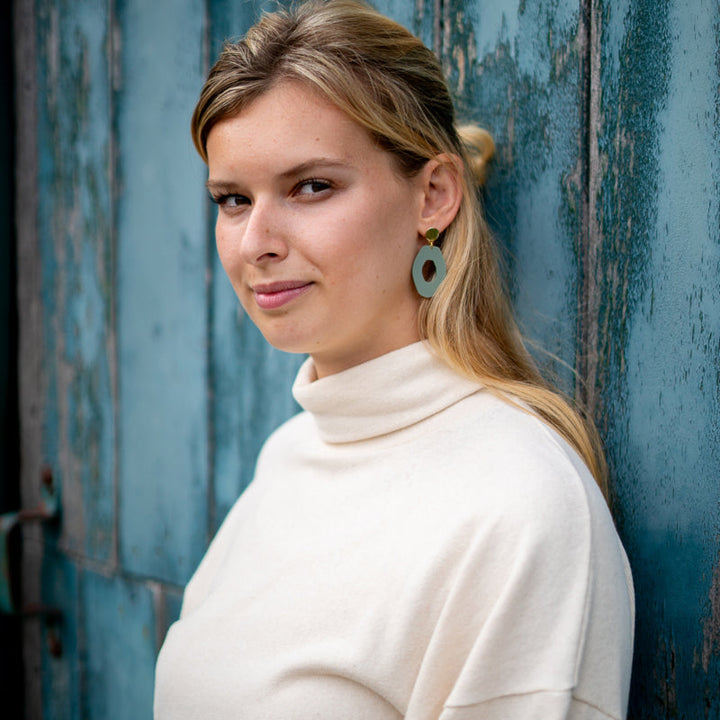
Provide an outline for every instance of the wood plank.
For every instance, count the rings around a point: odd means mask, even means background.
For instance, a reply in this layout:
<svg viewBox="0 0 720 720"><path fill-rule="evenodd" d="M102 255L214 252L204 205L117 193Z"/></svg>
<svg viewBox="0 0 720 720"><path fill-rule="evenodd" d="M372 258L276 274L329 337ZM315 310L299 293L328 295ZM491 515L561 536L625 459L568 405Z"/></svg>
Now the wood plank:
<svg viewBox="0 0 720 720"><path fill-rule="evenodd" d="M485 193L487 217L505 253L509 285L524 335L553 355L537 352L538 361L558 378L564 388L571 393L576 382L571 369L576 365L578 353L578 295L580 288L578 257L583 228L584 97L586 26L577 2L528 3L509 0L493 3L455 1L444 3L442 52L444 65L454 93L461 121L476 123L488 129L496 140L496 155Z"/></svg>
<svg viewBox="0 0 720 720"><path fill-rule="evenodd" d="M68 559L66 555L56 547L49 546L46 550L42 567L42 602L52 607L61 609L62 617L51 621L41 614L26 619L26 623L34 627L41 640L39 652L31 661L37 664L36 674L27 679L27 698L26 717L31 719L54 720L73 720L83 716L81 709L83 701L82 668L78 661L81 648L81 617L79 583L79 575L76 564ZM33 666L26 661L26 668ZM30 697L32 690L36 697Z"/></svg>
<svg viewBox="0 0 720 720"><path fill-rule="evenodd" d="M121 185L117 201L117 313L119 373L120 552L124 569L180 584L186 582L201 557L207 533L208 432L207 415L207 224L202 165L193 150L189 134L189 118L202 82L204 3L199 0L145 2L129 0L118 4L117 51L119 55L117 80L117 169Z"/></svg>
<svg viewBox="0 0 720 720"><path fill-rule="evenodd" d="M720 576L717 538L720 531L720 449L720 284L720 91L718 80L720 9L716 2L632 1L595 4L593 17L597 91L594 98L593 172L598 178L591 195L598 253L593 275L598 291L597 400L615 479L616 515L633 565L638 601L637 634L630 717L715 717L720 683Z"/></svg>
<svg viewBox="0 0 720 720"><path fill-rule="evenodd" d="M75 716L91 720L134 720L152 717L153 685L153 670L155 658L155 623L153 591L145 585L118 577L109 578L87 571L82 574L83 634L86 644L80 655L85 673L83 685L87 690L83 693L81 712Z"/></svg>
<svg viewBox="0 0 720 720"><path fill-rule="evenodd" d="M63 525L62 543L69 551L84 553L97 560L113 562L115 549L114 454L115 428L113 376L114 372L112 267L113 245L111 198L111 132L109 70L107 51L108 4L84 0L67 9L57 2L40 2L37 9L38 56L38 175L37 179L39 259L41 270L43 388L45 395L42 449L43 461L53 467L62 489L64 511L73 521Z"/></svg>

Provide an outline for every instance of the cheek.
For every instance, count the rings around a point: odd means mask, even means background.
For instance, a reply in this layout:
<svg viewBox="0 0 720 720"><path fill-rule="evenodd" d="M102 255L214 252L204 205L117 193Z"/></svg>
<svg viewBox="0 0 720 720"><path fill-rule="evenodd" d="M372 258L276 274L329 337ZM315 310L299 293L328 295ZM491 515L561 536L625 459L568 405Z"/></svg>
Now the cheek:
<svg viewBox="0 0 720 720"><path fill-rule="evenodd" d="M216 227L215 239L217 252L223 268L234 286L239 279L239 275L242 265L240 261L239 253L237 252L238 244L233 235L225 231L219 227Z"/></svg>

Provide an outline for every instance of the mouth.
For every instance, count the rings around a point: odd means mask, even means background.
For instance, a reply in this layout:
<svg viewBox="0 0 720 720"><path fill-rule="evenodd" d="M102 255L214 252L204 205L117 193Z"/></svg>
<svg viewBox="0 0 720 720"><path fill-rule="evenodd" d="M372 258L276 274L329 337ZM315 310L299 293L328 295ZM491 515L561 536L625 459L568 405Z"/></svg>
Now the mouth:
<svg viewBox="0 0 720 720"><path fill-rule="evenodd" d="M267 310L272 310L282 307L293 300L302 295L310 289L313 283L305 281L281 281L273 283L259 284L251 287L257 304L260 309Z"/></svg>

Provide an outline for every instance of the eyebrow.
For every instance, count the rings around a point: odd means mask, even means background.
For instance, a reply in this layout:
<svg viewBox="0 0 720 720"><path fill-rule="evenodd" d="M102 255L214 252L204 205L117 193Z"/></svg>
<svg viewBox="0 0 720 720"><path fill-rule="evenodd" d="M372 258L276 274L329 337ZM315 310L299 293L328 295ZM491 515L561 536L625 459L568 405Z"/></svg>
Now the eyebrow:
<svg viewBox="0 0 720 720"><path fill-rule="evenodd" d="M214 191L222 193L231 194L237 192L238 188L237 184L232 182L219 181L215 181L208 179L204 186L211 192Z"/></svg>
<svg viewBox="0 0 720 720"><path fill-rule="evenodd" d="M280 174L280 178L293 178L315 168L350 168L351 164L345 161L323 157L310 159L292 167ZM209 179L205 184L208 190L213 190L230 193L239 190L236 182Z"/></svg>

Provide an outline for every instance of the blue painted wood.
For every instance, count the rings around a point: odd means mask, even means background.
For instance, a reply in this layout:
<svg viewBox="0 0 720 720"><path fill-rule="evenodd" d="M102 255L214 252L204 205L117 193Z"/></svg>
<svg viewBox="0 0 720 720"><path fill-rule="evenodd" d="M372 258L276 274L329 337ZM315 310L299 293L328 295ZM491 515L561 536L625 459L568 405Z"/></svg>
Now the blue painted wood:
<svg viewBox="0 0 720 720"><path fill-rule="evenodd" d="M298 411L289 391L297 369L304 357L280 353L269 346L245 314L231 288L225 287L224 276L219 278L215 295L213 336L214 360L213 386L215 390L213 401L215 427L214 438L214 492L216 524L220 523L232 505L252 479L256 458L265 439L280 423Z"/></svg>
<svg viewBox="0 0 720 720"><path fill-rule="evenodd" d="M42 640L42 655L34 659L40 670L40 676L28 677L26 662L26 682L34 680L40 684L36 691L40 691L42 720L74 720L83 716L81 710L83 699L80 658L81 644L81 610L79 600L79 582L77 566L52 543L46 548L42 570L43 599L49 606L61 609L63 615L58 622L49 623L42 615L25 621L36 625ZM55 647L56 653L50 651Z"/></svg>
<svg viewBox="0 0 720 720"><path fill-rule="evenodd" d="M504 249L509 282L522 332L531 341L540 345L535 357L572 394L576 382L572 372L578 353L578 253L582 227L584 139L583 104L585 25L577 1L527 3L515 0L500 2L445 2L444 15L443 59L456 99L461 121L479 124L490 131L496 142L496 154L485 195L488 220Z"/></svg>
<svg viewBox="0 0 720 720"><path fill-rule="evenodd" d="M41 707L45 718L79 718L81 688L78 655L78 601L76 565L67 556L83 556L91 562L112 563L115 555L114 456L115 425L113 376L112 309L111 130L109 68L106 43L109 17L107 3L82 1L67 7L65 3L50 1L37 4L37 129L38 161L35 190L37 199L27 198L37 209L37 243L42 307L40 333L35 339L35 349L41 358L42 375L31 380L43 385L44 405L27 409L32 426L34 412L43 413L42 459L24 458L31 468L44 463L52 468L62 499L64 516L72 520L62 524L60 538L55 530L26 537L29 552L38 550L38 540L45 541L44 558L36 560L40 577L38 592L25 598L62 609L62 623L49 629L42 617L28 621L27 631L39 639L38 654L27 667L42 667L42 702L27 705L33 712ZM26 500L37 496L39 476L22 493ZM56 639L63 651L57 658L48 651ZM28 572L24 580L32 587L34 573Z"/></svg>
<svg viewBox="0 0 720 720"><path fill-rule="evenodd" d="M150 718L152 714L153 674L152 670L155 658L155 618L153 591L143 584L116 578L106 578L91 572L84 572L82 579L83 605L84 609L83 630L86 646L82 654L86 669L87 692L83 697L83 718L112 718L116 720L136 720L140 718Z"/></svg>
<svg viewBox="0 0 720 720"><path fill-rule="evenodd" d="M117 290L120 556L124 569L183 585L199 562L207 537L208 448L207 277L206 206L202 192L203 170L189 139L189 119L203 78L203 44L204 4L199 0L145 3L140 0L118 2L116 90L119 194L117 200Z"/></svg>
<svg viewBox="0 0 720 720"><path fill-rule="evenodd" d="M598 2L593 19L597 35L599 93L596 102L596 164L599 180L593 200L601 244L595 273L600 301L597 380L602 417L615 479L617 516L634 569L638 600L637 637L631 715L638 718L720 718L720 582L718 540L720 533L720 273L720 93L718 78L720 11L717 2Z"/></svg>
<svg viewBox="0 0 720 720"><path fill-rule="evenodd" d="M109 560L114 552L114 447L115 421L113 403L114 360L111 336L112 276L111 180L109 170L111 151L109 63L106 51L108 20L107 5L86 0L68 7L56 2L41 3L38 8L38 45L40 49L38 80L38 141L40 149L38 183L40 260L42 264L43 352L47 398L44 461L56 469L67 513L75 520L63 528L62 544L74 552L83 552L98 560Z"/></svg>

